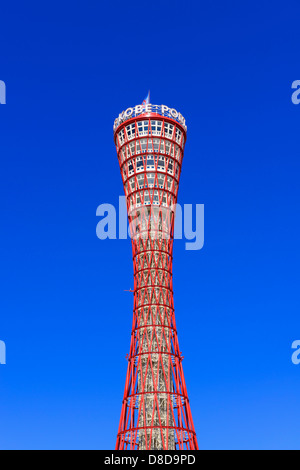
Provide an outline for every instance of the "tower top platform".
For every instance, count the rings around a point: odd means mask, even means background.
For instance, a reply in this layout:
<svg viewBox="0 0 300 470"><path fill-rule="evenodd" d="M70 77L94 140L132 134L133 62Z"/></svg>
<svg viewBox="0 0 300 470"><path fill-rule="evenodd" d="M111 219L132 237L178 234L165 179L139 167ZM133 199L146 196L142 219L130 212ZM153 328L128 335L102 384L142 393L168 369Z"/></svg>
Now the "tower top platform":
<svg viewBox="0 0 300 470"><path fill-rule="evenodd" d="M136 117L153 117L157 116L166 117L172 119L177 122L183 127L186 132L187 128L185 119L180 113L173 108L169 108L168 106L162 105L145 104L141 104L134 107L127 108L126 110L119 114L119 116L115 119L113 128L114 133L118 127L126 121Z"/></svg>

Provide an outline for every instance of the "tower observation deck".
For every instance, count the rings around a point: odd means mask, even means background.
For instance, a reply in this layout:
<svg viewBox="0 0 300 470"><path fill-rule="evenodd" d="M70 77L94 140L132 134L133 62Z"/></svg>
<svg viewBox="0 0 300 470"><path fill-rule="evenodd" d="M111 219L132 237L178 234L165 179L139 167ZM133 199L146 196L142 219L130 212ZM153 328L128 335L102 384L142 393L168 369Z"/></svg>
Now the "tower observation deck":
<svg viewBox="0 0 300 470"><path fill-rule="evenodd" d="M132 332L126 381L116 446L118 450L194 450L198 448L182 366L182 355L179 348L174 312L172 274L172 261L175 209L187 130L184 117L175 110L163 105L142 104L128 109L119 115L114 124L114 138L124 186L132 242L134 275L134 300Z"/></svg>

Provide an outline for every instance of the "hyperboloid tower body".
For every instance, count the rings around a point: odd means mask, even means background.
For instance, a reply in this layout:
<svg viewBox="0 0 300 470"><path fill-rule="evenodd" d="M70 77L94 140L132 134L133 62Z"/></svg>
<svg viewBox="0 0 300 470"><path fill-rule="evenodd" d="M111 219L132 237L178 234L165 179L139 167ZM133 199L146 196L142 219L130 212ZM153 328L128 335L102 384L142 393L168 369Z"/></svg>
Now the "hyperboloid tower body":
<svg viewBox="0 0 300 470"><path fill-rule="evenodd" d="M134 303L132 331L127 374L116 447L119 450L197 450L198 446L182 366L182 355L179 348L174 311L172 277L172 261L175 207L186 136L185 120L180 113L163 105L159 106L146 103L128 109L119 115L114 124L114 136L124 187L132 242L134 273Z"/></svg>

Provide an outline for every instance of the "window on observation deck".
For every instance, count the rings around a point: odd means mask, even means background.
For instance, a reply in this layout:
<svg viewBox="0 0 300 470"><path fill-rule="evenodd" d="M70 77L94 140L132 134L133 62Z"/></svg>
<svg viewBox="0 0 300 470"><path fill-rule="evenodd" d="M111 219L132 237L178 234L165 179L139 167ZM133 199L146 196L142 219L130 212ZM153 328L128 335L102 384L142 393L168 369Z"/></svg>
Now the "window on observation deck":
<svg viewBox="0 0 300 470"><path fill-rule="evenodd" d="M133 165L132 160L129 160L128 163L128 172L130 176L132 174L134 169Z"/></svg>
<svg viewBox="0 0 300 470"><path fill-rule="evenodd" d="M154 185L155 174L153 173L149 173L145 179L145 186L147 185L149 187L153 187ZM147 182L146 180L147 178Z"/></svg>
<svg viewBox="0 0 300 470"><path fill-rule="evenodd" d="M134 138L135 136L135 123L131 124L127 126L126 127L127 134L128 140L130 140Z"/></svg>
<svg viewBox="0 0 300 470"><path fill-rule="evenodd" d="M172 190L173 182L173 178L169 177L167 177L167 184L168 190Z"/></svg>
<svg viewBox="0 0 300 470"><path fill-rule="evenodd" d="M124 142L124 129L122 129L119 133L118 135L120 144L121 146Z"/></svg>
<svg viewBox="0 0 300 470"><path fill-rule="evenodd" d="M147 151L149 152L153 152L153 143L151 137L148 141L148 147Z"/></svg>
<svg viewBox="0 0 300 470"><path fill-rule="evenodd" d="M171 143L169 141L165 141L165 153L169 155L170 153Z"/></svg>
<svg viewBox="0 0 300 470"><path fill-rule="evenodd" d="M159 153L160 153L164 154L165 152L165 140L163 139L162 138L160 142Z"/></svg>
<svg viewBox="0 0 300 470"><path fill-rule="evenodd" d="M143 158L141 157L137 157L136 160L136 167L137 171L140 171L144 169L144 165Z"/></svg>
<svg viewBox="0 0 300 470"><path fill-rule="evenodd" d="M123 148L120 153L120 157L121 163L126 159L126 153L125 148Z"/></svg>
<svg viewBox="0 0 300 470"><path fill-rule="evenodd" d="M154 159L153 155L148 155L147 158L147 169L154 169Z"/></svg>
<svg viewBox="0 0 300 470"><path fill-rule="evenodd" d="M153 200L153 204L158 205L159 203L159 198L158 191L156 190L154 191Z"/></svg>
<svg viewBox="0 0 300 470"><path fill-rule="evenodd" d="M135 142L130 142L129 147L127 147L127 149L129 148L130 154L132 157L135 153Z"/></svg>
<svg viewBox="0 0 300 470"><path fill-rule="evenodd" d="M145 188L144 187L144 175L137 175L138 188L141 189Z"/></svg>
<svg viewBox="0 0 300 470"><path fill-rule="evenodd" d="M135 144L135 154L140 154L141 152L141 148L140 143L137 139L137 141L130 144Z"/></svg>
<svg viewBox="0 0 300 470"><path fill-rule="evenodd" d="M159 187L162 188L164 187L164 182L165 176L161 174L158 174L157 178Z"/></svg>
<svg viewBox="0 0 300 470"><path fill-rule="evenodd" d="M169 160L168 167L168 171L169 173L173 173L173 161L171 160Z"/></svg>
<svg viewBox="0 0 300 470"><path fill-rule="evenodd" d="M160 140L158 139L153 139L154 152L158 152L159 150L159 146Z"/></svg>
<svg viewBox="0 0 300 470"><path fill-rule="evenodd" d="M153 120L152 122L151 120L151 127L152 135L159 135L160 137L161 133L162 125L162 121L157 121Z"/></svg>
<svg viewBox="0 0 300 470"><path fill-rule="evenodd" d="M146 191L144 193L144 204L150 204L150 198L149 193L150 192Z"/></svg>
<svg viewBox="0 0 300 470"><path fill-rule="evenodd" d="M163 156L159 156L157 169L163 171L165 170L165 158Z"/></svg>
<svg viewBox="0 0 300 470"><path fill-rule="evenodd" d="M165 133L165 137L170 138L172 138L174 127L174 125L167 123L165 123L164 128Z"/></svg>
<svg viewBox="0 0 300 470"><path fill-rule="evenodd" d="M181 141L182 133L176 126L176 140L179 144Z"/></svg>
<svg viewBox="0 0 300 470"><path fill-rule="evenodd" d="M142 153L145 153L147 149L147 139L141 139L140 142L141 149Z"/></svg>
<svg viewBox="0 0 300 470"><path fill-rule="evenodd" d="M135 178L131 178L129 181L130 187L132 192L133 191L136 189L135 181Z"/></svg>
<svg viewBox="0 0 300 470"><path fill-rule="evenodd" d="M149 121L140 121L137 123L139 136L146 135L148 135Z"/></svg>

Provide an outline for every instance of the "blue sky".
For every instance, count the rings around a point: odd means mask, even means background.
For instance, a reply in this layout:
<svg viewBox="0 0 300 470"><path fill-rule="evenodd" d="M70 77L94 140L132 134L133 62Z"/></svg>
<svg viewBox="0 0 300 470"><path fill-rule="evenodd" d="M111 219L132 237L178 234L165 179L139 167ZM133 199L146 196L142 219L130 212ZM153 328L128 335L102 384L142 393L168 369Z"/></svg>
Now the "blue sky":
<svg viewBox="0 0 300 470"><path fill-rule="evenodd" d="M7 85L7 104L0 107L1 169L1 254L0 339L7 343L7 365L0 367L0 449L113 449L116 438L124 386L132 316L132 295L123 291L132 287L132 264L130 240L101 241L96 238L96 207L102 203L116 204L123 191L113 139L112 122L123 109L141 103L150 88L152 103L173 106L185 116L189 130L179 191L179 203L205 203L205 245L201 251L185 251L183 240L174 242L174 282L176 317L187 385L200 449L299 449L299 405L300 367L291 363L291 343L300 338L299 161L300 105L291 104L291 83L299 78L299 0L282 2L252 1L159 1L145 2L53 1L49 3L29 1L5 2L1 7L1 52L0 77Z"/></svg>

